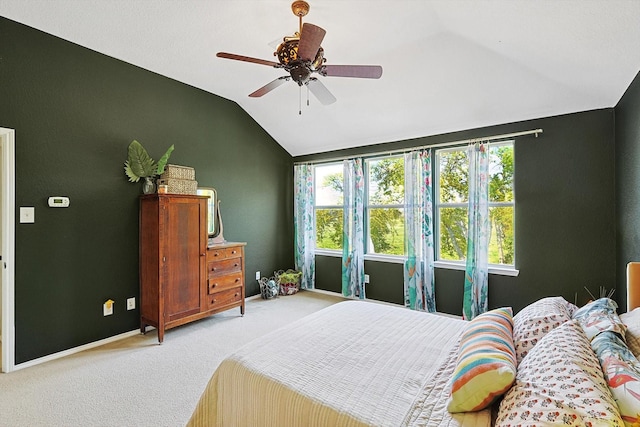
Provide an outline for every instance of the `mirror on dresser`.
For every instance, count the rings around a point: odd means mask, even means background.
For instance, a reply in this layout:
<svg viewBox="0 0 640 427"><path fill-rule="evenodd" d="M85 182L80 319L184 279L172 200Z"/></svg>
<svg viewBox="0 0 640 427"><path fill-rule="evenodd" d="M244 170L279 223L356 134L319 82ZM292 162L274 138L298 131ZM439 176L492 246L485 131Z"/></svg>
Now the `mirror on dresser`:
<svg viewBox="0 0 640 427"><path fill-rule="evenodd" d="M196 190L198 195L208 196L209 198L207 205L208 211L208 227L209 245L225 243L226 241L223 235L223 226L221 216L220 217L219 201L216 190L211 187L200 187Z"/></svg>

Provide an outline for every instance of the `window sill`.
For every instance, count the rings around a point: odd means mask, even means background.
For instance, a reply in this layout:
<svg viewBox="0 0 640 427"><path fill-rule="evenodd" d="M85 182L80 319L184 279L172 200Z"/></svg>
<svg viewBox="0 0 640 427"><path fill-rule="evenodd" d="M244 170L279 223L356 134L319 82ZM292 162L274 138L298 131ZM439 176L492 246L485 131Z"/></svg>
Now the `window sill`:
<svg viewBox="0 0 640 427"><path fill-rule="evenodd" d="M501 275L508 276L517 277L519 274L519 270L509 267L505 267L489 266L488 271L489 274ZM452 262L444 261L434 261L434 267L438 268L456 270L460 270L464 271L466 268L465 264L461 263Z"/></svg>
<svg viewBox="0 0 640 427"><path fill-rule="evenodd" d="M393 263L402 264L406 261L405 257L387 255L373 254L365 254L364 259L367 261L371 261ZM504 267L490 266L488 270L489 274L500 275L515 277L519 276L519 270L508 267ZM466 268L465 264L447 261L434 261L434 267L438 268L464 271ZM342 251L330 250L320 250L316 249L315 253L316 255L332 257L342 257Z"/></svg>

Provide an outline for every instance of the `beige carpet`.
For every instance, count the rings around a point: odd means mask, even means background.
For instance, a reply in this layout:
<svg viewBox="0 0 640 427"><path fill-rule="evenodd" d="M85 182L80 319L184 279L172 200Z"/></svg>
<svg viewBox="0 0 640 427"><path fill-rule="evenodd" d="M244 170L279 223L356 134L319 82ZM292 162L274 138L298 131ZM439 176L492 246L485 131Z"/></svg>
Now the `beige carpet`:
<svg viewBox="0 0 640 427"><path fill-rule="evenodd" d="M158 345L156 332L152 331L70 356L7 374L0 374L0 426L185 426L210 376L224 357L252 339L280 328L281 333L286 334L286 326L306 315L343 300L339 297L316 292L303 291L296 294L271 300L253 299L247 301L245 317L240 317L239 309L234 309L203 320L167 331L162 345Z"/></svg>

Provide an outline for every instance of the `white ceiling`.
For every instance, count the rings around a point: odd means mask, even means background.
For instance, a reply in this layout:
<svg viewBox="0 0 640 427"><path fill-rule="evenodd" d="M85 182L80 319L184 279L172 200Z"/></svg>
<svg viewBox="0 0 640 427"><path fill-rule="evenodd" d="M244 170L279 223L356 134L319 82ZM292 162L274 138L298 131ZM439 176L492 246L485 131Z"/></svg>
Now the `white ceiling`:
<svg viewBox="0 0 640 427"><path fill-rule="evenodd" d="M299 88L291 81L259 99L246 96L285 72L262 65L217 58L214 53L223 51L275 61L270 43L298 30L298 18L292 14L289 0L0 0L0 15L108 55L235 101L293 156L406 139L511 122L615 106L640 69L640 0L307 0L312 8L304 20L328 31L322 44L328 64L382 65L384 72L380 80L327 77L319 77L339 101L324 107L310 94L310 106L306 107L306 89L303 93L302 115L299 115Z"/></svg>

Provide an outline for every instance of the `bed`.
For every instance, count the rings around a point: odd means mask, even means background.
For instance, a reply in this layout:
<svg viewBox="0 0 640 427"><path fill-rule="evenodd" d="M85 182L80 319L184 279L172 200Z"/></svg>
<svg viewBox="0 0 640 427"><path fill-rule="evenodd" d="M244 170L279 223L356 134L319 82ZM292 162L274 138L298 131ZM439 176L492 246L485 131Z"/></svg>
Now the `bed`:
<svg viewBox="0 0 640 427"><path fill-rule="evenodd" d="M593 329L595 312L613 323L609 330L615 338L635 329L640 334L640 308L624 315L635 327L627 327L615 312L615 302L607 299L579 309L559 296L536 301L512 317L510 308L495 309L469 322L449 316L411 311L405 308L364 301L340 302L306 317L297 323L254 340L225 359L213 374L190 419L188 426L262 426L267 427L310 426L429 426L464 427L559 424L589 426L628 426L640 419L640 387L640 363L627 347L627 367L638 374L634 383L625 382L622 397L631 396L630 402L621 413L619 407L620 397L611 386L621 383L613 371L608 375L591 344L588 325L599 334L608 327L598 318ZM469 366L481 364L472 355L500 340L492 367L485 367L470 375ZM463 396L463 407L473 397L473 409L451 412L456 395L461 390L471 393ZM508 339L496 338L506 327ZM478 392L483 404L478 406Z"/></svg>
<svg viewBox="0 0 640 427"><path fill-rule="evenodd" d="M490 411L452 416L447 412L444 385L451 375L456 359L458 338L465 325L463 320L402 309L372 302L347 301L335 304L305 318L285 330L261 337L223 361L211 379L191 420L191 425L250 426L363 426L376 425L393 427L420 425L425 418L436 420L443 426L488 426L490 421Z"/></svg>

